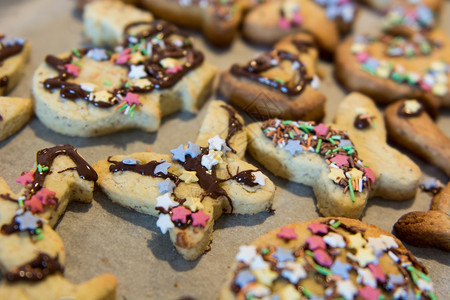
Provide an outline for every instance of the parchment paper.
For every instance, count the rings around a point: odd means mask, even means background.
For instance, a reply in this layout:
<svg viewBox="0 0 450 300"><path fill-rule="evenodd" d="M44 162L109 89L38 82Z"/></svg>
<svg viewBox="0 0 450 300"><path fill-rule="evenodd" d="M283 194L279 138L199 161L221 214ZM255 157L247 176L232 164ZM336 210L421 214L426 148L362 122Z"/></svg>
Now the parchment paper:
<svg viewBox="0 0 450 300"><path fill-rule="evenodd" d="M156 226L156 218L135 212L111 203L99 190L95 192L92 205L72 203L56 228L64 241L67 253L66 277L78 283L105 272L111 272L119 278L117 299L176 299L187 295L200 299L215 299L240 245L249 243L267 231L295 221L306 221L318 217L312 188L276 177L266 172L278 187L276 194L275 213L264 212L251 216L224 215L216 222L210 251L194 261L187 262L174 250L167 234L163 236ZM57 144L71 143L91 164L110 155L147 151L148 146L154 151L165 153L182 143L194 140L205 112L205 105L198 115L179 113L164 119L158 132L151 134L135 130L94 138L73 138L54 133L35 118L21 131L0 143L0 174L17 193L21 187L15 181L22 171L27 171L32 168L37 150ZM58 54L83 45L82 25L80 15L75 9L76 1L46 0L1 0L0 5L0 30L9 36L22 37L32 42L32 55L20 84L10 95L26 97L30 95L30 82L34 70L47 54ZM389 231L400 216L409 211L429 209L431 196L419 191L415 199L409 201L397 202L379 199L370 199L362 220ZM249 45L238 36L230 49L220 51L210 47L199 33L187 31L194 35L196 46L205 51L207 60L224 70L235 62L245 62L257 52L268 49ZM450 293L448 280L450 255L444 251L433 249L422 249L407 245L414 255L421 259L429 269L439 298L446 299ZM325 122L331 122L335 109L346 92L337 85L331 73L332 67L330 63L320 62L320 68L325 76L320 89L328 98ZM376 32L380 27L379 15L365 9L359 14L356 26L358 32ZM438 178L446 184L447 179L443 173L414 156L409 155L421 168L424 174ZM450 34L450 4L447 0L441 18L443 28ZM447 109L436 122L450 135L450 115ZM248 156L249 161L259 166Z"/></svg>

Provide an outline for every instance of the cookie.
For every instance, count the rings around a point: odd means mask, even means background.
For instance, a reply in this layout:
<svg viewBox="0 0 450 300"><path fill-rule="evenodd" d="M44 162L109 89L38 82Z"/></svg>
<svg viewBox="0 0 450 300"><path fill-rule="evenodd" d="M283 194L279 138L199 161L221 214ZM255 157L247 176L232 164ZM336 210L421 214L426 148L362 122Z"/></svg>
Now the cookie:
<svg viewBox="0 0 450 300"><path fill-rule="evenodd" d="M421 4L419 5L414 5L410 7L400 6L395 5L391 6L383 18L383 29L395 35L406 35L411 36L417 33L430 31L436 27L436 20L435 13L426 5Z"/></svg>
<svg viewBox="0 0 450 300"><path fill-rule="evenodd" d="M215 46L223 48L229 46L237 33L244 9L248 4L242 3L249 1L233 0L218 1L192 0L142 0L142 6L146 8L154 14L157 18L161 18L180 26L202 30L207 40Z"/></svg>
<svg viewBox="0 0 450 300"><path fill-rule="evenodd" d="M24 172L15 180L24 186L23 190L18 195L14 195L4 181L0 178L0 245L0 269L3 277L0 283L0 299L59 299L67 297L75 299L114 299L117 280L112 274L104 274L79 285L69 282L63 275L65 264L65 253L64 246L60 237L52 228L64 212L69 201L74 200L88 203L92 201L92 196L94 185L97 175L90 165L82 158L71 145L60 145L40 150L36 156L36 167L30 172Z"/></svg>
<svg viewBox="0 0 450 300"><path fill-rule="evenodd" d="M146 23L153 21L153 16L148 12L137 8L131 5L122 2L118 0L103 0L101 1L95 1L88 4L84 7L83 18L84 32L86 36L94 45L99 46L113 47L122 43L124 37L124 33L128 25L141 22Z"/></svg>
<svg viewBox="0 0 450 300"><path fill-rule="evenodd" d="M408 158L386 144L386 135L382 115L370 99L360 94L354 93L346 97L339 106L335 119L335 124L327 125L321 123L273 119L248 125L247 130L250 154L265 167L274 174L292 181L312 186L316 199L319 212L325 216L340 216L358 218L362 215L368 198L378 196L394 200L402 200L409 199L415 195L420 179L420 169Z"/></svg>
<svg viewBox="0 0 450 300"><path fill-rule="evenodd" d="M389 140L403 148L407 149L433 165L444 171L447 176L450 176L450 138L445 135L424 110L422 105L415 100L403 100L394 103L388 106L385 111L385 119Z"/></svg>
<svg viewBox="0 0 450 300"><path fill-rule="evenodd" d="M450 251L450 185L448 182L447 185L441 192L434 196L430 210L423 212L411 212L404 215L396 222L393 229L396 236L403 241L409 244L420 247L434 247L442 249L446 251Z"/></svg>
<svg viewBox="0 0 450 300"><path fill-rule="evenodd" d="M396 0L392 1L378 0L360 0L360 1L377 10L383 12L385 12L394 6L400 7L405 7L405 8L417 6L422 5L429 7L433 12L437 12L440 8L443 2L442 0Z"/></svg>
<svg viewBox="0 0 450 300"><path fill-rule="evenodd" d="M26 124L33 115L33 104L31 100L26 98L8 97L0 97L0 141L5 139L16 132Z"/></svg>
<svg viewBox="0 0 450 300"><path fill-rule="evenodd" d="M0 33L0 96L4 95L14 88L23 74L25 68L25 64L28 59L30 54L30 50L31 46L29 42L26 42L22 39L11 39Z"/></svg>
<svg viewBox="0 0 450 300"><path fill-rule="evenodd" d="M277 43L272 51L262 53L245 65L235 64L227 71L221 73L218 90L221 95L233 105L243 110L248 114L257 119L278 118L320 120L324 115L325 96L317 90L320 84L320 80L316 74L316 67L318 55L312 36L305 34L297 34L288 37Z"/></svg>
<svg viewBox="0 0 450 300"><path fill-rule="evenodd" d="M252 214L271 209L275 188L274 184L257 168L241 159L234 152L242 146L236 143L240 138L232 136L241 135L244 131L239 116L227 113L233 109L222 102L212 104L209 110L211 114L205 118L199 140L203 144L206 139L206 128L210 129L209 133L217 135L210 136L206 148L190 142L186 145L180 145L171 151L171 155L148 152L111 156L104 160L98 162L93 166L99 176L97 183L105 194L114 202L142 213L158 217L156 223L164 235L168 231L176 250L187 260L195 259L208 249L212 236L214 221L224 213L232 214ZM214 127L217 124L225 124L225 128ZM219 133L227 138L220 138ZM210 117L215 115L216 121ZM224 106L227 111L223 111Z"/></svg>
<svg viewBox="0 0 450 300"><path fill-rule="evenodd" d="M70 53L57 56L48 55L45 61L36 69L32 82L32 92L35 99L35 109L37 117L49 128L60 133L73 136L96 136L127 129L136 128L149 132L157 131L162 117L180 110L196 112L198 108L209 95L217 68L204 61L204 54L193 47L192 40L173 26L165 22L155 21L148 23L137 23L129 26L126 32L134 32L134 26L141 28L141 33L127 35L125 42L126 46L120 47L113 54L101 48L83 49L75 49ZM141 27L145 25L146 31Z"/></svg>
<svg viewBox="0 0 450 300"><path fill-rule="evenodd" d="M244 20L242 32L245 38L254 43L269 45L273 45L282 38L288 35L301 32L307 32L312 34L321 49L329 53L334 53L340 38L343 34L348 33L351 29L355 13L355 5L350 1L338 1L318 0L314 1L306 0L288 0L286 1L272 1L259 5L248 13Z"/></svg>
<svg viewBox="0 0 450 300"><path fill-rule="evenodd" d="M272 230L248 245L241 246L219 296L220 300L257 298L272 299L321 299L336 298L349 300L354 299L378 299L382 297L386 299L436 299L433 284L424 265L419 261L392 235L376 226L353 219L339 218L321 218L307 222L294 223Z"/></svg>
<svg viewBox="0 0 450 300"><path fill-rule="evenodd" d="M427 111L435 118L440 107L450 105L450 83L448 79L450 58L450 39L443 33L437 29L425 35L417 34L412 37L395 36L388 34L383 34L377 37L362 36L360 35L349 38L339 45L335 58L335 75L339 82L348 90L361 92L368 95L380 104L387 104L397 100L407 98L416 99L423 103Z"/></svg>

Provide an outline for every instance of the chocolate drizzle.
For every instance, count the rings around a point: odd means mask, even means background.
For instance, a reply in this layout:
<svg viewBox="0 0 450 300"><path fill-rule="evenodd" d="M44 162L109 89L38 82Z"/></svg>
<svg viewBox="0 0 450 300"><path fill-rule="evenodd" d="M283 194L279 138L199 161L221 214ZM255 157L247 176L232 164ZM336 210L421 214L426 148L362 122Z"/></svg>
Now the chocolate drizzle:
<svg viewBox="0 0 450 300"><path fill-rule="evenodd" d="M115 173L121 171L129 171L137 173L146 176L159 177L164 179L168 178L177 184L179 183L180 179L175 174L168 172L165 174L161 172L155 173L155 168L166 161L151 161L145 164L136 164L134 165L130 164L126 164L122 162L112 161L110 156L108 158L108 162L113 163L109 168L110 172Z"/></svg>
<svg viewBox="0 0 450 300"><path fill-rule="evenodd" d="M371 122L369 122L369 116L364 114L358 114L355 118L354 123L354 127L358 129L365 129L371 126Z"/></svg>
<svg viewBox="0 0 450 300"><path fill-rule="evenodd" d="M301 40L297 39L293 39L291 42L297 49L298 51L302 53L306 53L308 52L310 48L316 48L317 46L315 42L313 41Z"/></svg>
<svg viewBox="0 0 450 300"><path fill-rule="evenodd" d="M252 173L259 171L260 170L246 170L244 171L238 172L237 174L229 178L228 180L235 180L240 183L248 186L251 187L257 186L259 184L254 182L255 178L255 177Z"/></svg>
<svg viewBox="0 0 450 300"><path fill-rule="evenodd" d="M47 276L58 272L62 274L64 271L64 267L59 263L59 259L58 255L54 258L50 257L50 255L43 253L39 253L36 259L21 266L13 268L13 269L5 274L6 279L11 282L14 282L22 280L25 281L38 281L43 280Z"/></svg>
<svg viewBox="0 0 450 300"><path fill-rule="evenodd" d="M232 65L230 71L234 76L246 78L269 86L276 89L289 96L296 96L302 93L306 85L312 81L312 77L307 76L306 66L299 60L298 56L287 51L275 50L274 51L265 53L251 61L246 66L240 66L237 64ZM278 65L280 60L287 60L292 62L298 64L299 81L296 83L291 83L280 80L274 79L262 75L260 74ZM274 60L278 61L274 66L273 62Z"/></svg>
<svg viewBox="0 0 450 300"><path fill-rule="evenodd" d="M9 80L8 76L4 75L6 76L1 77L0 80L0 88L5 87L7 87Z"/></svg>
<svg viewBox="0 0 450 300"><path fill-rule="evenodd" d="M23 44L17 42L5 44L1 43L1 41L3 38L2 36L0 39L0 63L6 59L19 53L23 50Z"/></svg>
<svg viewBox="0 0 450 300"><path fill-rule="evenodd" d="M232 108L229 106L225 105L221 105L221 107L227 111L229 115L228 130L227 136L225 140L227 145L232 151L233 153L237 152L231 147L229 143L231 139L236 133L237 132L242 130L243 126L243 125L240 121L236 116L236 111Z"/></svg>
<svg viewBox="0 0 450 300"><path fill-rule="evenodd" d="M424 110L422 105L420 105L420 108L413 112L414 111L409 111L405 109L405 103L402 103L399 107L397 113L399 117L408 118L416 117L420 116L423 112Z"/></svg>

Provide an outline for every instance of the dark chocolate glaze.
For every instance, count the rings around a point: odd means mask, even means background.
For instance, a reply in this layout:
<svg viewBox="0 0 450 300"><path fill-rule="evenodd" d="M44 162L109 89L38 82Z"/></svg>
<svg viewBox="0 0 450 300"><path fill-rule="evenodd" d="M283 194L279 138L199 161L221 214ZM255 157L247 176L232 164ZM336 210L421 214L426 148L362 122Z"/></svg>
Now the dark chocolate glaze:
<svg viewBox="0 0 450 300"><path fill-rule="evenodd" d="M0 52L0 62L1 62L6 59L19 53L23 50L23 45L21 44L15 43L11 45L2 45Z"/></svg>
<svg viewBox="0 0 450 300"><path fill-rule="evenodd" d="M237 174L229 178L229 180L235 180L240 183L252 187L253 187L259 184L254 182L255 176L251 173L259 171L257 170L246 170L244 171L238 172Z"/></svg>
<svg viewBox="0 0 450 300"><path fill-rule="evenodd" d="M8 76L4 75L6 76L1 77L0 80L0 88L5 87L9 86L8 85L9 80Z"/></svg>
<svg viewBox="0 0 450 300"><path fill-rule="evenodd" d="M21 266L13 268L10 272L6 272L5 276L8 281L13 282L21 280L28 281L38 281L43 280L47 276L58 272L62 274L64 271L64 267L59 263L59 259L58 255L54 258L50 257L50 255L43 253L39 253L36 259Z"/></svg>
<svg viewBox="0 0 450 300"><path fill-rule="evenodd" d="M416 117L421 115L422 114L424 110L422 104L418 111L414 113L407 113L405 110L405 105L403 102L399 107L397 113L399 117L408 118Z"/></svg>
<svg viewBox="0 0 450 300"><path fill-rule="evenodd" d="M370 127L371 124L367 118L361 118L362 114L358 114L355 118L354 123L354 127L358 129L364 129Z"/></svg>
<svg viewBox="0 0 450 300"><path fill-rule="evenodd" d="M160 172L156 174L154 172L156 167L160 164L164 163L166 161L151 161L145 164L138 164L134 165L126 164L120 161L120 162L110 160L111 157L109 157L107 162L113 163L109 168L110 172L115 173L121 171L129 171L137 173L146 176L159 177L164 179L168 178L177 184L180 180L175 174L168 172L165 174Z"/></svg>
<svg viewBox="0 0 450 300"><path fill-rule="evenodd" d="M231 149L233 153L237 152L230 146L229 142L231 139L236 133L237 132L242 130L243 126L243 125L236 116L236 111L232 108L229 106L225 105L221 105L221 107L225 109L228 112L229 116L228 128L228 132L227 136L225 140L228 147Z"/></svg>
<svg viewBox="0 0 450 300"><path fill-rule="evenodd" d="M1 233L6 235L10 235L21 231L20 228L20 223L15 219L21 215L16 215L9 224L4 224L1 228ZM36 232L36 229L42 229L43 225L42 221L39 220L35 229L27 229L30 235L38 234Z"/></svg>
<svg viewBox="0 0 450 300"><path fill-rule="evenodd" d="M275 50L272 52L268 52L264 53L244 66L240 66L237 64L232 65L230 71L234 76L246 78L269 86L276 89L289 96L296 96L301 94L304 90L305 86L311 82L312 78L307 76L306 68L296 55L285 51ZM273 52L281 60L288 60L292 62L296 62L300 65L298 70L300 77L299 82L292 86L278 82L274 79L259 75L262 73L274 67L270 62L275 58Z"/></svg>
<svg viewBox="0 0 450 300"><path fill-rule="evenodd" d="M98 180L98 176L94 169L79 155L74 147L68 144L65 145L58 145L51 148L46 148L41 150L37 152L37 164L40 164L42 166L46 166L50 169L41 173L40 174L37 170L34 175L34 181L32 182L28 192L30 194L35 194L38 190L42 188L45 178L49 173L54 160L54 159L60 155L65 155L69 156L76 165L76 169L80 177L85 180L94 181Z"/></svg>
<svg viewBox="0 0 450 300"><path fill-rule="evenodd" d="M316 48L317 46L315 42L314 41L310 41L294 39L290 42L296 47L299 52L304 53L308 52L310 48Z"/></svg>
<svg viewBox="0 0 450 300"><path fill-rule="evenodd" d="M0 194L0 198L2 198L2 199L17 203L18 203L18 200L11 197L12 196L8 193L4 194Z"/></svg>

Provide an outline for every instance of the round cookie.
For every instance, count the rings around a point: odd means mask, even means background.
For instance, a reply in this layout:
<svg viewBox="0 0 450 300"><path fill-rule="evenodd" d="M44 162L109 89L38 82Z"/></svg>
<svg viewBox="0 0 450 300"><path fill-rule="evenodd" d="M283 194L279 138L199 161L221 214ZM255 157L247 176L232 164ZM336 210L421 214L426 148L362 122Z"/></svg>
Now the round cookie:
<svg viewBox="0 0 450 300"><path fill-rule="evenodd" d="M221 290L219 300L236 299L326 299L330 298L351 299L401 299L419 297L423 299L435 299L433 284L427 274L427 269L393 236L377 227L357 220L342 218L321 218L308 222L290 224L269 232L247 246L241 246L227 279Z"/></svg>

